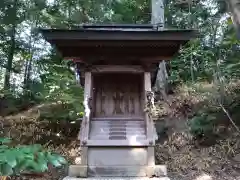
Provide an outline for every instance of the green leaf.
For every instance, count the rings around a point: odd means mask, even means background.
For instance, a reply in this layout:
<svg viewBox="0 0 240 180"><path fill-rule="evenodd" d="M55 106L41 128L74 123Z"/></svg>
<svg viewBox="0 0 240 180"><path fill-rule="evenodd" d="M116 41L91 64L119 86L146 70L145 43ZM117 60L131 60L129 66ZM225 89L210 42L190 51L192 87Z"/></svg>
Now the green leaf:
<svg viewBox="0 0 240 180"><path fill-rule="evenodd" d="M39 144L35 144L31 146L32 151L35 152L40 151L42 148L43 147Z"/></svg>
<svg viewBox="0 0 240 180"><path fill-rule="evenodd" d="M13 174L13 170L11 166L5 163L6 164L2 164L1 167L1 169L3 176L8 176Z"/></svg>
<svg viewBox="0 0 240 180"><path fill-rule="evenodd" d="M6 144L11 142L12 140L9 138L0 138L0 143L2 144Z"/></svg>
<svg viewBox="0 0 240 180"><path fill-rule="evenodd" d="M2 154L0 154L0 164L5 163L6 163L6 157L4 153Z"/></svg>
<svg viewBox="0 0 240 180"><path fill-rule="evenodd" d="M57 157L59 158L57 158L60 163L63 164L67 164L67 162L65 158L60 156Z"/></svg>
<svg viewBox="0 0 240 180"><path fill-rule="evenodd" d="M32 161L29 161L28 164L27 168L28 167L34 171L36 172L40 172L41 170L41 169L40 165L36 162Z"/></svg>
<svg viewBox="0 0 240 180"><path fill-rule="evenodd" d="M7 164L13 168L17 165L17 161L15 156L14 155L9 153L9 155L8 153L6 157L7 163Z"/></svg>
<svg viewBox="0 0 240 180"><path fill-rule="evenodd" d="M47 164L48 160L46 156L46 153L44 152L39 152L38 155L37 161L39 165L39 170L43 172L47 170L48 168Z"/></svg>
<svg viewBox="0 0 240 180"><path fill-rule="evenodd" d="M49 163L50 163L55 167L59 167L63 165L59 162L57 157L52 155L48 157Z"/></svg>
<svg viewBox="0 0 240 180"><path fill-rule="evenodd" d="M0 145L0 152L6 151L6 149L10 148L6 145Z"/></svg>

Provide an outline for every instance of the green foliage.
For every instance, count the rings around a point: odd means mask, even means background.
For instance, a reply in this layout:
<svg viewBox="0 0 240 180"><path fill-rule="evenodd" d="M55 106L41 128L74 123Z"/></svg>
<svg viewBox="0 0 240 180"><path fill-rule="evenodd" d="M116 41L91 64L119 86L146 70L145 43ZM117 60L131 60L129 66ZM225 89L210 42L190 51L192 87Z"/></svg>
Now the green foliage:
<svg viewBox="0 0 240 180"><path fill-rule="evenodd" d="M123 0L119 1L97 0L60 0L51 2L44 0L36 0L32 1L20 0L3 1L0 6L0 74L0 84L4 84L4 74L6 70L10 70L11 77L15 76L17 80L10 78L10 88L0 99L0 115L6 115L11 114L37 104L57 104L57 105L41 113L41 118L52 120L73 120L81 116L83 111L83 89L78 85L76 85L73 63L66 61L44 42L42 37L36 29L39 27L49 28L54 27L70 29L82 23L133 23L138 24L145 23L149 23L151 18L151 0ZM169 82L176 85L182 83L205 81L212 82L214 74L218 74L218 78L235 79L239 79L240 75L239 61L240 51L239 45L231 18L226 18L226 10L223 1L211 0L206 4L204 0L195 1L189 6L186 2L180 5L173 0L165 0L165 27L169 29L173 28L182 29L193 28L199 30L199 38L190 42L181 48L179 55L173 58L170 63L171 68ZM8 66L10 50L12 46L11 41L11 34L13 25L16 25L16 31L14 37L15 42L13 62ZM17 2L15 7L13 2Z"/></svg>
<svg viewBox="0 0 240 180"><path fill-rule="evenodd" d="M56 104L41 114L41 118L44 119L70 120L74 120L82 116L83 106L82 101L83 103L83 88L76 84L75 75L71 68L71 64L67 61L62 59L58 54L53 53L51 56L47 57L40 62L41 68L45 73L42 73L40 77L43 85L43 90L41 93L44 98L44 101Z"/></svg>
<svg viewBox="0 0 240 180"><path fill-rule="evenodd" d="M50 164L54 166L55 167L60 167L68 162L61 156L56 154L52 154L51 152L44 150L41 146L41 145L34 144L36 145L21 145L13 147L9 145L8 145L11 141L10 139L4 138L0 138L0 176L19 175L22 173L37 172L44 172L48 170L48 165Z"/></svg>
<svg viewBox="0 0 240 180"><path fill-rule="evenodd" d="M197 115L191 119L190 119L188 123L190 130L191 133L196 137L206 136L212 134L214 129L214 123L215 117L210 115L206 113L199 113L199 115Z"/></svg>

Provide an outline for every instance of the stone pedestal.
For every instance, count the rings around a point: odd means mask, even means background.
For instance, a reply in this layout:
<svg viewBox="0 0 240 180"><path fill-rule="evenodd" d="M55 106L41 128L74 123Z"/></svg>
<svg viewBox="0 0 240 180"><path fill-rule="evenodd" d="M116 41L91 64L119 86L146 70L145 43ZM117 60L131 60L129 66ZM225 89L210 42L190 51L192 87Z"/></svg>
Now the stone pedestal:
<svg viewBox="0 0 240 180"><path fill-rule="evenodd" d="M80 178L70 177L66 177L62 180L171 180L167 177L160 177L162 178L156 177L152 178L144 177L123 177L125 178L117 177L96 177L90 178L92 177L86 178Z"/></svg>
<svg viewBox="0 0 240 180"><path fill-rule="evenodd" d="M69 171L68 173L69 177L87 178L88 177L107 177L105 178L112 177L150 177L148 178L154 177L158 177L158 178L167 176L167 169L165 165L144 166L116 166L112 167L108 166L92 166L76 165L72 165L69 167Z"/></svg>

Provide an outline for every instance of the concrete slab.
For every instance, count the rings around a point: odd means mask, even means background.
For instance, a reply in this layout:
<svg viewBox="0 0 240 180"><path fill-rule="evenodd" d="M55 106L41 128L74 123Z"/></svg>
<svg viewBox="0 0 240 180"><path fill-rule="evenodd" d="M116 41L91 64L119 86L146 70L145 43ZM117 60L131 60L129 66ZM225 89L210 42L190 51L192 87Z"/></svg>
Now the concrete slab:
<svg viewBox="0 0 240 180"><path fill-rule="evenodd" d="M144 177L122 177L124 178L118 177L99 177L83 178L78 178L70 177L66 177L62 180L171 180L167 177L159 177L161 178L157 177L152 178Z"/></svg>
<svg viewBox="0 0 240 180"><path fill-rule="evenodd" d="M68 175L71 177L87 178L88 177L166 177L167 175L167 170L166 165L143 166L92 166L74 165L70 165Z"/></svg>

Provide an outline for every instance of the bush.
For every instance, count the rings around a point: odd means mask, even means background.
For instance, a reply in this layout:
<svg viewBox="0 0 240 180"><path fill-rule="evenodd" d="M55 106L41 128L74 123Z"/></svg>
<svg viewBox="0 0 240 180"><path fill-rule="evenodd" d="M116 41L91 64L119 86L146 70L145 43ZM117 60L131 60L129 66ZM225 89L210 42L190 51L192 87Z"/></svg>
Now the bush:
<svg viewBox="0 0 240 180"><path fill-rule="evenodd" d="M189 121L188 126L189 124L190 132L191 134L196 137L200 137L208 135L213 134L214 130L214 120L217 119L213 116L209 115L205 113L201 113L200 115L197 115L190 120Z"/></svg>
<svg viewBox="0 0 240 180"><path fill-rule="evenodd" d="M54 166L55 167L59 167L67 163L65 159L61 156L50 152L45 150L40 145L34 144L36 145L21 145L13 147L10 146L11 140L6 138L0 138L0 176L20 175L22 173L40 172L44 172L48 170L48 165L50 164Z"/></svg>

